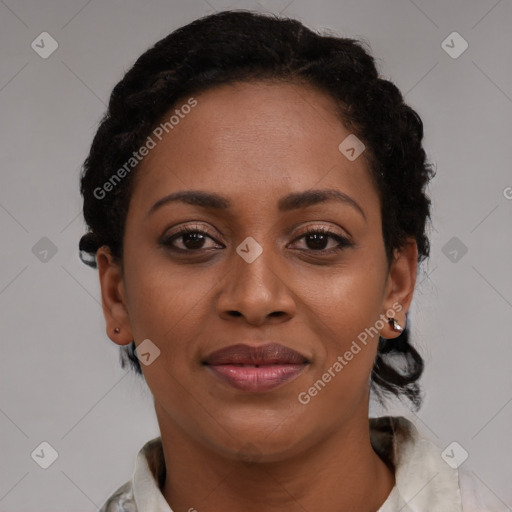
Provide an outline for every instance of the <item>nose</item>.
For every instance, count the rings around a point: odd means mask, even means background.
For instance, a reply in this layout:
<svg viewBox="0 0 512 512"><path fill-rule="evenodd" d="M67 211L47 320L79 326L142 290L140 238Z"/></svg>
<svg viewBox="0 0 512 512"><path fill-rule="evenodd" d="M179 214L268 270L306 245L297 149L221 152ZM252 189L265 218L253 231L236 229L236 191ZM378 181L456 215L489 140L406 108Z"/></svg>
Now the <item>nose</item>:
<svg viewBox="0 0 512 512"><path fill-rule="evenodd" d="M242 258L235 252L233 256L234 260L231 269L222 281L222 287L217 300L217 306L218 314L224 319L233 320L234 317L243 317L247 323L258 326L268 323L278 323L291 319L295 314L296 304L290 286L291 272L285 270L283 265L276 262L277 258L272 258L271 251L266 249L253 261L249 263Z"/></svg>

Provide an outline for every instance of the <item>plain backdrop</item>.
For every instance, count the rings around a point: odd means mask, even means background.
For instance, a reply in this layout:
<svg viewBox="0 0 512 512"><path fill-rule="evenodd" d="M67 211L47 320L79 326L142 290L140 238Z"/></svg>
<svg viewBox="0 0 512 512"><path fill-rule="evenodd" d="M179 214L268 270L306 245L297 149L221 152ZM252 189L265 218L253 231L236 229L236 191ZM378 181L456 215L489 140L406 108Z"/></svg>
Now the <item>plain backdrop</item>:
<svg viewBox="0 0 512 512"><path fill-rule="evenodd" d="M53 0L1 0L0 5L0 221L1 225L0 280L1 349L0 364L0 512L95 511L118 486L131 477L137 452L145 442L158 434L151 394L142 380L119 367L118 348L106 337L96 271L79 262L77 244L84 231L78 175L112 89L143 51L179 26L219 9L236 8L270 11L297 18L310 27L368 41L382 74L394 81L425 122L425 151L438 170L429 190L433 200L432 258L421 269L411 315L414 344L425 359L426 369L421 382L427 397L418 413L395 401L385 410L372 405L371 415L400 414L409 418L442 450L455 440L469 455L464 465L474 471L483 492L494 496L498 505L512 507L512 447L510 439L512 423L512 143L512 5L511 1L341 0L226 1L220 0ZM35 462L43 441L50 444L59 456L47 470ZM33 46L44 36L48 52L52 41L40 33L47 32L59 47L45 59Z"/></svg>

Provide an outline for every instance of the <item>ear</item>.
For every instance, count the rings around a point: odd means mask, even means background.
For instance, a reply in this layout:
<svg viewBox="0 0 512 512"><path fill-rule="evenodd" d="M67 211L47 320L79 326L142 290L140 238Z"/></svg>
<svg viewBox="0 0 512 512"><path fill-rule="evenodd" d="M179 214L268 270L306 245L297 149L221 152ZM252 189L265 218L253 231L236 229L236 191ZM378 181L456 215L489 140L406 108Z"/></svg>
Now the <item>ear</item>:
<svg viewBox="0 0 512 512"><path fill-rule="evenodd" d="M399 250L395 250L394 259L390 267L385 289L383 307L385 308L384 315L392 317L391 312L394 311L394 318L401 327L405 327L406 315L412 301L416 281L417 273L418 251L415 239L409 238L405 245ZM382 329L381 336L389 339L397 337L401 333L392 329L390 325L386 323L386 326Z"/></svg>
<svg viewBox="0 0 512 512"><path fill-rule="evenodd" d="M133 339L126 302L123 273L120 265L112 255L108 246L102 246L97 250L96 257L100 282L102 301L102 306L106 324L106 332L110 339L117 344L122 345L127 345L133 341Z"/></svg>

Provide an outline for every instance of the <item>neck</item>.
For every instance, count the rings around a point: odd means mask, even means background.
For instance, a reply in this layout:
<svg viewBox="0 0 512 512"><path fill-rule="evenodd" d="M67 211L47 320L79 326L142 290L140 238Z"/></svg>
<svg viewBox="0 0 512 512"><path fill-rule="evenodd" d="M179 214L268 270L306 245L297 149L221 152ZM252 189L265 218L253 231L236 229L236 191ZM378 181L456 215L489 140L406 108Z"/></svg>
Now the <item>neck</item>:
<svg viewBox="0 0 512 512"><path fill-rule="evenodd" d="M348 426L339 429L294 456L282 460L270 462L261 461L251 462L229 458L206 447L192 438L178 426L155 404L160 427L166 467L166 476L162 493L173 510L194 511L207 511L228 510L232 512L254 512L264 510L268 512L318 510L325 512L338 512L342 510L357 510L361 512L376 512L387 498L395 483L394 471L387 466L374 451L370 442L368 414L362 415Z"/></svg>

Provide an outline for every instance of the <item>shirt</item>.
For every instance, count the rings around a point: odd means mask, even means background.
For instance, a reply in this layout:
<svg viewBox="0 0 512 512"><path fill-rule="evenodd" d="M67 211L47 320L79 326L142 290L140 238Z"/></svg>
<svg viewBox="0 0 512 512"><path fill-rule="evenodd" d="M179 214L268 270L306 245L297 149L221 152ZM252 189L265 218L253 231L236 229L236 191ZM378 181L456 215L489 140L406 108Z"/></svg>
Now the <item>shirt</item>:
<svg viewBox="0 0 512 512"><path fill-rule="evenodd" d="M377 418L369 418L370 440L373 448L382 460L395 469L395 484L387 498L377 512L503 512L511 510L497 498L493 498L492 504L478 492L477 481L470 471L454 463L449 464L446 460L455 459L453 451L447 450L443 458L441 449L431 441L420 434L412 422L401 416L384 416ZM165 478L165 464L161 436L149 441L142 447L137 455L132 479L117 489L98 512L173 512L161 492Z"/></svg>

